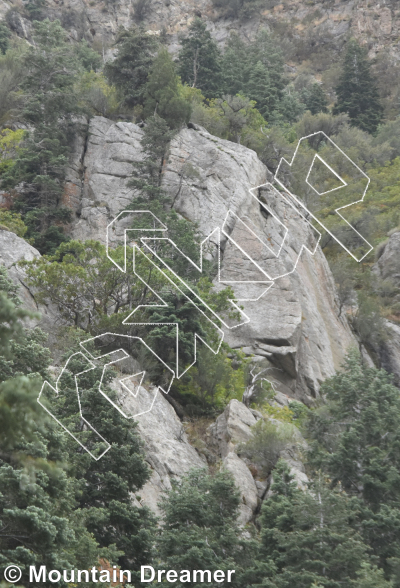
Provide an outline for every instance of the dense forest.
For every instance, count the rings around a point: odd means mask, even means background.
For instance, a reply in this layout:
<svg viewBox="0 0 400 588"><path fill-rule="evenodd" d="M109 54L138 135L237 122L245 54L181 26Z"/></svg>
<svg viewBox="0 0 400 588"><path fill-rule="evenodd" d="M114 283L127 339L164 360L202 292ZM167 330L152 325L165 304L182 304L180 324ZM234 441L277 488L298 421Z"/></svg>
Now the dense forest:
<svg viewBox="0 0 400 588"><path fill-rule="evenodd" d="M23 308L18 289L0 266L0 565L17 564L24 571L20 586L35 586L26 578L29 565L47 565L49 569L119 568L133 571L132 585L140 587L140 565L152 565L157 569L236 569L231 585L278 588L400 588L400 396L391 376L380 367L377 349L386 335L385 318L400 322L399 292L392 280L378 281L371 269L390 235L400 226L400 117L398 111L399 79L388 79L384 53L373 61L358 40L348 37L336 53L295 44L288 30L262 30L250 42L233 33L222 50L198 16L182 36L179 51L173 56L163 35L150 35L142 24L146 14L146 2L136 4L137 25L119 31L109 57L84 39L71 42L61 21L47 19L45 0L28 0L20 9L32 25L32 44L15 35L12 11L0 25L0 225L28 241L43 255L24 266L38 302L56 304L62 318L63 362L79 350L80 341L107 331L142 337L140 327L121 324L135 306L142 305L139 323L164 323L151 332L151 340L165 366L173 365L172 334L163 324L179 323L181 364L190 365L193 355L193 329L212 341L216 333L155 273L151 286L169 298L167 309L151 309L153 295L145 285L116 270L99 241L76 242L69 236L72 211L62 200L66 171L76 135L85 131L92 116L134 122L142 128L143 157L127 182L136 195L128 208L137 211L150 211L168 226L168 236L190 257L195 260L202 238L194 224L176 214L162 184L162 173L171 140L184 125L199 125L214 135L252 149L273 174L282 156L291 156L299 139L322 130L372 179L365 201L352 209L350 222L375 248L358 265L327 235L321 241L337 286L340 306L360 346L350 350L342 370L322 384L321 401L308 407L295 400L283 409L273 404L274 392L268 381L255 379L252 358L224 343L218 356L203 346L195 366L171 386L171 402L181 419L191 421L212 419L254 383L247 404L282 423L281 429L266 421L254 428L254 439L241 449L273 482L254 522L242 529L238 524L239 495L229 474L211 462L208 470L193 470L167 493L161 504L161 521L147 508L132 504L150 475L135 422L123 418L96 390L103 371L97 367L82 379L84 410L100 433L107 431L112 449L96 462L60 427L48 417L36 401L43 379L54 382L46 333L27 327L32 314ZM166 245L160 244L158 253L214 311L230 314L231 289L213 290L216 264L208 260L200 277ZM311 482L307 491L299 489L279 453L280 444L299 430L308 443L304 461ZM63 374L65 389L72 392L57 404L57 419L86 439L90 432L82 428L74 395L74 376L85 368L77 355ZM221 17L245 19L261 8L262 0L212 0ZM331 212L330 196L306 203L333 230L338 220ZM163 386L167 372L144 353L140 358L152 383ZM325 156L329 143L308 141L301 148ZM301 63L294 77L285 65L290 58ZM360 350L367 350L376 366L364 362ZM108 387L116 373L109 367L105 381ZM142 273L149 272L145 259L137 261ZM148 228L144 215L139 228ZM114 255L123 257L122 247Z"/></svg>

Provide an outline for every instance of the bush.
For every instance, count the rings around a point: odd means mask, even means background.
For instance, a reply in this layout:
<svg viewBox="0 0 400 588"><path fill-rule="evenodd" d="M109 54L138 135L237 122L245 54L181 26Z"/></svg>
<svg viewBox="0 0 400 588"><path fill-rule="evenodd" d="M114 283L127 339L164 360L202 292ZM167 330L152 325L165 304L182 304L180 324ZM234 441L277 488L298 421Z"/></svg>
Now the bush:
<svg viewBox="0 0 400 588"><path fill-rule="evenodd" d="M295 428L291 425L287 423L282 423L276 424L270 420L259 420L252 428L253 436L249 441L239 447L239 455L251 460L261 471L266 476L275 466L279 458L280 453L288 443L293 442L295 435Z"/></svg>
<svg viewBox="0 0 400 588"><path fill-rule="evenodd" d="M18 236L23 237L27 231L27 227L21 218L21 214L11 212L7 210L0 209L0 228L4 227Z"/></svg>

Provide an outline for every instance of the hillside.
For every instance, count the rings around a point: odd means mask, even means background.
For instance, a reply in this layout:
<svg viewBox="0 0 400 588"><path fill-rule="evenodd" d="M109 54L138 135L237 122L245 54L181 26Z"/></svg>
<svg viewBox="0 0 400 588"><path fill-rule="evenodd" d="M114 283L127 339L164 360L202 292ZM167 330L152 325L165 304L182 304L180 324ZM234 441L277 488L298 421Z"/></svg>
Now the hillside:
<svg viewBox="0 0 400 588"><path fill-rule="evenodd" d="M31 0L0 4L0 567L19 566L22 587L36 588L28 567L45 565L61 577L42 585L74 585L76 580L61 578L62 570L97 570L99 578L87 577L83 584L154 586L140 576L141 565L161 570L235 570L231 586L275 588L400 588L399 434L400 400L400 79L399 10L395 1L201 0L197 2L166 0ZM118 569L129 571L127 583L110 577ZM210 576L207 586L229 585ZM183 587L186 579L170 580Z"/></svg>

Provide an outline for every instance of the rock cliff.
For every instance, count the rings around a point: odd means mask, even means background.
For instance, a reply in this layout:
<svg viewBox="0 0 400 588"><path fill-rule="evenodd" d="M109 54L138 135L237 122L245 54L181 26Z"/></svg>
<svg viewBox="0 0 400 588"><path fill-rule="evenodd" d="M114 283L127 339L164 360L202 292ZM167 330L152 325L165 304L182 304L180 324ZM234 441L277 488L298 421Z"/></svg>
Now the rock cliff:
<svg viewBox="0 0 400 588"><path fill-rule="evenodd" d="M221 273L227 280L234 275L234 287L250 320L248 324L224 334L230 345L267 362L269 366L269 378L274 384L279 402L287 402L287 397L295 397L311 404L318 395L320 383L338 368L347 349L354 341L346 322L338 316L335 286L325 258L317 243L317 235L309 223L273 186L270 174L251 149L214 137L201 128L184 128L173 138L164 171L163 185L178 213L197 225L205 236L216 227L226 227L222 237ZM96 116L90 123L88 134L78 137L68 173L64 201L75 212L70 234L76 238L105 240L107 224L130 202L134 193L126 186L133 164L142 157L140 141L142 130L133 123L116 123ZM152 476L140 494L140 501L155 510L163 491L192 467L208 467L205 459L189 442L181 422L165 398L159 395L152 411L137 418ZM241 521L243 525L252 518L268 488L268 481L254 478L248 464L236 454L237 444L252 437L251 426L262 416L237 401L232 401L210 430L208 439L222 466L231 471L242 494ZM23 271L13 265L21 259L32 259L40 254L22 239L7 231L0 231L1 262L9 268L11 276L21 286L25 304L32 309L38 309L33 294L25 284ZM296 451L288 447L285 456L301 485L306 479ZM254 268L249 262L249 256L272 277L267 286L252 283ZM39 308L44 316L41 326L51 333L55 331L56 309ZM283 224L288 235L280 257L274 256L274 248L281 238ZM243 221L252 226L254 238L243 230ZM242 249L234 248L233 243L242 243ZM116 240L123 235L116 232Z"/></svg>
<svg viewBox="0 0 400 588"><path fill-rule="evenodd" d="M251 300L241 303L250 323L225 333L226 340L233 348L239 348L269 363L271 379L276 382L278 391L309 403L318 396L320 383L339 367L347 349L354 341L345 319L339 318L334 283L327 262L316 242L317 235L310 225L267 181L272 179L267 169L252 150L237 144L214 137L203 129L184 128L172 141L162 183L178 213L198 225L200 232L206 237L214 228L223 226L228 213L227 234L237 242L248 237L239 235L242 226L239 218L248 219L258 234L248 251L241 252L234 248L226 235L222 237L221 275L227 280L243 282L234 286L238 299ZM134 163L141 158L141 129L133 123L113 122L101 117L94 117L90 123L87 142L79 140L68 175L65 200L75 211L75 220L71 228L72 236L81 240L95 239L105 242L106 227L131 200L134 194L126 185ZM283 221L289 232L286 250L278 259L261 242L279 242L281 227L274 216ZM254 284L253 266L248 263L248 253L271 277L280 276L265 293L267 286ZM274 214L269 214L248 191L261 185L266 185L256 193ZM314 254L299 251L302 245L307 246ZM116 240L123 235L116 232Z"/></svg>
<svg viewBox="0 0 400 588"><path fill-rule="evenodd" d="M373 268L373 271L378 279L379 283L385 282L397 290L397 294L394 295L393 304L400 305L400 230L396 230L391 235L383 249L379 258ZM376 349L382 367L393 374L394 380L397 386L400 386L400 328L399 324L387 319L386 324L387 337L380 343L378 350Z"/></svg>
<svg viewBox="0 0 400 588"><path fill-rule="evenodd" d="M205 19L212 34L219 44L224 44L231 31L236 31L245 39L252 39L261 28L279 29L283 25L290 27L292 38L314 43L312 47L323 46L328 41L338 41L347 34L351 34L368 46L372 57L388 46L395 59L400 59L400 50L397 42L400 24L400 12L397 0L382 0L376 3L365 0L314 0L310 3L299 0L268 0L247 19L228 17L214 6L212 0L150 0L141 3L134 0L106 0L98 2L91 0L48 0L46 9L50 19L59 18L69 33L72 41L84 37L106 54L120 26L127 28L134 23L140 23L154 34L165 34L171 49L174 53L179 45L179 35L185 32L196 15ZM19 0L0 0L0 18L4 18L8 11L14 11L8 18L17 35L30 39L31 23L20 15L22 4Z"/></svg>

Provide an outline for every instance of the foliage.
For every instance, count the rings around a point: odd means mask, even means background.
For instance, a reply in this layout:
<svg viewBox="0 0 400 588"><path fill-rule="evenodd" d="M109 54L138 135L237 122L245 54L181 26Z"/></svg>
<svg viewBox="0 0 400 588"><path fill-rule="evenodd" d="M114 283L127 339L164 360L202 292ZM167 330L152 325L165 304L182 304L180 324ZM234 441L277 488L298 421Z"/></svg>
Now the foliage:
<svg viewBox="0 0 400 588"><path fill-rule="evenodd" d="M109 85L106 81L102 72L96 72L92 70L83 73L78 82L78 92L83 102L82 107L89 109L90 114L107 117L111 118L118 111L119 105L117 92L115 87Z"/></svg>
<svg viewBox="0 0 400 588"><path fill-rule="evenodd" d="M392 378L385 371L365 366L356 352L351 352L344 365L344 370L323 383L322 391L329 403L311 414L309 430L312 440L309 460L315 469L323 468L331 480L331 486L340 486L358 501L359 516L354 523L379 559L380 566L389 574L391 565L399 556L400 517L399 508L399 488L398 479L400 474L399 427L400 402L398 390L392 383Z"/></svg>
<svg viewBox="0 0 400 588"><path fill-rule="evenodd" d="M122 28L116 37L115 45L118 51L114 60L106 64L104 72L110 84L115 86L120 94L124 106L131 108L143 104L149 70L154 58L158 44L155 37L144 32L142 28L134 27L128 30Z"/></svg>
<svg viewBox="0 0 400 588"><path fill-rule="evenodd" d="M47 5L47 0L28 0L24 7L26 13L29 19L33 21L40 21L44 19L45 15L45 9Z"/></svg>
<svg viewBox="0 0 400 588"><path fill-rule="evenodd" d="M317 83L313 83L310 87L305 89L301 94L302 101L305 103L306 109L310 111L313 116L321 112L326 113L328 104L327 98L321 85Z"/></svg>
<svg viewBox="0 0 400 588"><path fill-rule="evenodd" d="M253 437L239 448L239 454L251 460L258 468L261 473L265 476L270 473L277 463L280 453L286 445L295 441L296 431L294 426L286 422L275 422L267 417L267 420L261 419L252 427Z"/></svg>
<svg viewBox="0 0 400 588"><path fill-rule="evenodd" d="M336 114L342 112L348 113L352 124L368 132L373 133L376 131L382 117L382 107L380 103L376 82L372 75L370 65L367 59L365 49L361 47L355 40L351 40L348 45L343 64L343 70L338 85L336 89L337 99L333 112Z"/></svg>
<svg viewBox="0 0 400 588"><path fill-rule="evenodd" d="M8 278L4 269L0 267L0 315L3 326L0 332L0 426L1 447L0 460L0 518L1 522L0 539L0 564L4 567L12 563L19 565L23 572L24 585L29 586L27 571L29 565L47 565L50 569L83 568L94 565L98 558L98 546L85 527L83 514L76 508L75 496L77 489L75 480L67 475L64 467L60 464L65 458L63 447L64 435L53 427L36 401L40 388L40 382L34 372L45 373L50 357L49 350L43 347L45 335L36 329L32 331L25 329L20 321L31 314L19 308L20 302L16 294L16 288Z"/></svg>
<svg viewBox="0 0 400 588"><path fill-rule="evenodd" d="M269 417L285 423L293 423L294 414L291 407L285 406L282 407L265 403L262 407L263 413Z"/></svg>
<svg viewBox="0 0 400 588"><path fill-rule="evenodd" d="M24 60L24 54L27 50L26 46L20 45L16 47L10 48L5 55L0 55L0 124L3 125L12 121L15 117L21 104L21 95L18 88L25 73Z"/></svg>
<svg viewBox="0 0 400 588"><path fill-rule="evenodd" d="M257 547L254 541L243 539L236 519L239 503L239 494L230 475L225 470L212 476L201 470L193 470L169 491L161 503L164 524L159 536L157 548L160 558L158 567L162 569L213 570L224 570L233 569L237 572L232 578L232 587L244 586L245 574L251 571L253 550ZM205 585L200 582L191 582L191 586ZM177 586L181 587L186 585L178 581Z"/></svg>
<svg viewBox="0 0 400 588"><path fill-rule="evenodd" d="M9 39L11 35L11 33L9 29L6 24L7 23L1 22L0 25L0 54L5 54L6 52L9 47Z"/></svg>
<svg viewBox="0 0 400 588"><path fill-rule="evenodd" d="M149 476L148 467L144 461L139 438L136 431L137 424L123 417L107 399L99 393L98 388L103 366L99 365L94 369L88 371L79 381L81 396L81 409L85 417L98 432L110 442L112 448L97 462L87 452L82 452L74 439L69 435L65 442L65 448L68 452L68 472L78 480L79 490L76 497L78 506L85 515L87 527L101 547L114 550L120 564L124 569L139 570L140 565L151 561L154 526L153 516L146 507L140 508L132 505L131 493L136 493L147 480ZM64 394L53 409L58 420L70 426L78 420L75 385L73 375L87 368L87 363L82 361L82 357L76 356L69 364L63 375L61 384ZM106 374L103 382L107 385L115 375L111 369ZM115 402L115 394L110 388L106 387L107 395ZM76 346L66 352L65 359L77 350Z"/></svg>
<svg viewBox="0 0 400 588"><path fill-rule="evenodd" d="M15 207L21 212L28 229L28 235L42 252L48 252L65 239L61 227L62 223L69 219L70 212L61 206L61 202L67 157L70 151L71 137L74 124L73 119L80 111L74 88L74 73L77 67L72 48L67 44L64 31L58 21L50 22L47 18L44 22L35 22L35 46L30 47L24 58L26 73L21 85L24 92L24 102L23 115L27 123L34 125L34 129L28 133L18 153L13 166L3 173L3 188L12 189L21 182L25 182L26 189L19 192Z"/></svg>
<svg viewBox="0 0 400 588"><path fill-rule="evenodd" d="M171 129L178 128L185 122L189 121L190 113L190 104L181 96L180 89L179 79L175 71L175 67L171 57L167 49L161 49L151 65L149 72L144 99L144 116L158 116L165 120Z"/></svg>
<svg viewBox="0 0 400 588"><path fill-rule="evenodd" d="M205 23L199 18L195 18L189 28L187 37L181 40L182 47L178 56L178 72L181 77L183 82L195 88L199 88L206 98L213 98L218 97L220 90L221 55L219 50L209 31L207 31Z"/></svg>
<svg viewBox="0 0 400 588"><path fill-rule="evenodd" d="M83 68L88 72L94 71L95 72L99 70L101 65L101 58L99 54L91 47L87 41L82 40L75 46L75 50L78 61L82 64Z"/></svg>
<svg viewBox="0 0 400 588"><path fill-rule="evenodd" d="M0 134L0 151L1 155L0 168L0 175L14 164L14 159L19 150L19 146L24 136L25 132L21 129L14 131L10 129L4 129Z"/></svg>
<svg viewBox="0 0 400 588"><path fill-rule="evenodd" d="M126 289L130 285L129 276L120 271L112 261L106 256L105 247L97 241L87 241L83 243L75 240L61 245L52 256L45 256L25 263L27 275L30 284L38 289L37 297L38 301L54 303L66 324L72 324L79 328L85 328L94 334L99 323L111 313L119 314L121 323L130 304ZM123 253L119 249L116 253L121 261Z"/></svg>
<svg viewBox="0 0 400 588"><path fill-rule="evenodd" d="M288 588L294 585L303 588L317 585L326 588L338 588L343 585L350 586L368 560L367 547L363 542L361 536L352 528L350 523L355 515L352 502L344 493L332 490L320 479L312 484L309 491L305 492L297 489L286 463L281 460L275 470L271 497L262 504L262 555L273 560L277 571L262 584L271 588Z"/></svg>

